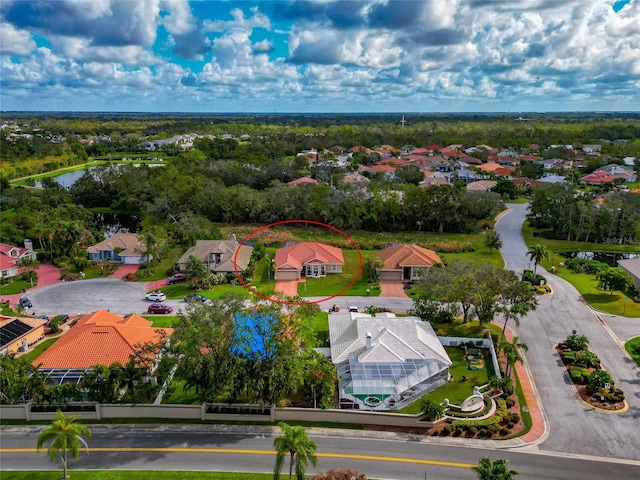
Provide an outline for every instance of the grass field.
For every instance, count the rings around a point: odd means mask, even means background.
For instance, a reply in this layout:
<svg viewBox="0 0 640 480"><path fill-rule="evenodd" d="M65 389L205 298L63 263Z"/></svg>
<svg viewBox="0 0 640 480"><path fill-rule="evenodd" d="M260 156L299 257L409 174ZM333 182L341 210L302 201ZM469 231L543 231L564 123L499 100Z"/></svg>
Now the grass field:
<svg viewBox="0 0 640 480"><path fill-rule="evenodd" d="M159 328L171 328L176 325L180 318L174 315L142 315L142 317L149 320L153 322L152 327Z"/></svg>
<svg viewBox="0 0 640 480"><path fill-rule="evenodd" d="M636 352L634 351L634 347L636 347L640 348L640 336L633 338L625 343L625 348L628 353L632 356L638 365L639 367L640 365L640 351Z"/></svg>
<svg viewBox="0 0 640 480"><path fill-rule="evenodd" d="M167 479L184 480L269 480L273 478L273 474L246 473L228 472L213 472L199 471L195 472L175 471L127 471L123 470L103 471L91 471L75 470L71 468L69 471L70 476L75 480L163 480ZM42 471L4 471L2 474L2 480L57 480L61 477L61 468L60 470Z"/></svg>

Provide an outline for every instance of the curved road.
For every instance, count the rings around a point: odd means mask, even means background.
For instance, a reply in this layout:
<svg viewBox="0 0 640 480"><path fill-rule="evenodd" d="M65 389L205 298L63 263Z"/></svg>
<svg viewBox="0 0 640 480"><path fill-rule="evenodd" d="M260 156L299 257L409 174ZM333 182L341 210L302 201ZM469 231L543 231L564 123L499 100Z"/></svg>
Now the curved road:
<svg viewBox="0 0 640 480"><path fill-rule="evenodd" d="M318 469L309 468L309 473L337 468L354 468L374 478L404 480L430 478L457 480L478 478L470 468L483 456L509 459L511 467L519 471L522 479L560 479L564 480L636 478L640 462L610 462L605 459L575 458L500 450L499 451L441 443L431 437L390 434L386 432L360 431L347 431L333 437L330 430L310 429L310 436L317 443ZM115 426L95 425L88 455L83 451L78 461L71 462L71 469L191 470L271 472L274 464L273 429L266 427L230 427L210 425ZM11 427L3 427L2 444L2 470L25 469L50 469L60 467L48 461L44 452L34 452L38 432L45 427L28 427L28 433L12 433Z"/></svg>
<svg viewBox="0 0 640 480"><path fill-rule="evenodd" d="M538 267L538 271L548 279L554 293L540 298L538 309L523 318L517 332L530 348L524 355L538 392L549 426L548 436L539 446L540 450L640 460L640 371L603 320L584 302L579 293L570 283ZM591 409L578 401L571 382L553 347L574 330L589 337L591 349L601 358L604 368L610 372L616 381L616 385L624 391L629 405L629 410L624 413L605 413ZM503 240L501 251L507 268L519 272L529 267L527 248L521 234L521 227L527 212L528 204L511 204L511 210L500 218L495 228ZM630 333L635 328L629 320L625 325ZM635 326L636 334L640 334L640 319Z"/></svg>

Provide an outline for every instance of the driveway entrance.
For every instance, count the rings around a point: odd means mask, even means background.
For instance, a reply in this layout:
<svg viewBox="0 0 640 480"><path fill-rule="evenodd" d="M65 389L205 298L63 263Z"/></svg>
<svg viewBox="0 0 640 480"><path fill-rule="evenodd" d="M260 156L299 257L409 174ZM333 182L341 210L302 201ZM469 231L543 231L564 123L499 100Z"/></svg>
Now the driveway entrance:
<svg viewBox="0 0 640 480"><path fill-rule="evenodd" d="M381 290L380 297L395 298L409 298L405 292L403 286L403 282L399 280L380 280Z"/></svg>

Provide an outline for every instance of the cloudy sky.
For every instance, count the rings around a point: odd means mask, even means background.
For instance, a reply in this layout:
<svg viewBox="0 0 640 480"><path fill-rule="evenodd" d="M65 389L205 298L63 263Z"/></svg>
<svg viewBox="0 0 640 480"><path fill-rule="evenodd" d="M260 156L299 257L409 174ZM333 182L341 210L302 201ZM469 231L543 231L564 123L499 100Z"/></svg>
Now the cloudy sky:
<svg viewBox="0 0 640 480"><path fill-rule="evenodd" d="M14 110L178 112L480 112L640 110L640 0L332 0L228 1L174 0L0 0L0 109Z"/></svg>

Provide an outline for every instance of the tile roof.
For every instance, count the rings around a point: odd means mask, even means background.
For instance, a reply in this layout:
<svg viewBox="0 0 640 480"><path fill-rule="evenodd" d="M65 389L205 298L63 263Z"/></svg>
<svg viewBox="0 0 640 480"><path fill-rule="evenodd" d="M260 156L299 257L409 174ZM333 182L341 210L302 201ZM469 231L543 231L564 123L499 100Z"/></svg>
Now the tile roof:
<svg viewBox="0 0 640 480"><path fill-rule="evenodd" d="M220 240L197 240L195 246L190 247L181 257L177 262L179 265L186 264L190 256L193 255L205 261L210 254L221 254L222 262L216 266L214 271L219 272L232 272L235 270L234 265L234 255L236 255L236 250L239 248L236 259L236 263L238 271L243 271L248 267L253 250L253 247L246 245L241 245L235 240L230 240L226 241Z"/></svg>
<svg viewBox="0 0 640 480"><path fill-rule="evenodd" d="M171 335L173 329L167 328L161 329L151 328L152 322L134 314L125 318L101 309L92 314L86 315L79 320L74 326L32 363L37 366L41 364L40 368L71 369L87 369L99 364L109 365L114 362L125 364L133 353L135 344L159 341L161 332Z"/></svg>
<svg viewBox="0 0 640 480"><path fill-rule="evenodd" d="M477 166L478 169L484 171L494 171L498 169L503 168L500 164L493 162L487 162L489 163L482 164Z"/></svg>
<svg viewBox="0 0 640 480"><path fill-rule="evenodd" d="M595 171L580 178L578 181L588 183L596 183L598 184L611 182L615 180L614 176L606 172L600 171Z"/></svg>
<svg viewBox="0 0 640 480"><path fill-rule="evenodd" d="M466 185L466 191L487 191L496 186L498 181L488 180L478 180L480 181L471 182Z"/></svg>
<svg viewBox="0 0 640 480"><path fill-rule="evenodd" d="M311 177L305 176L291 181L286 184L292 186L303 184L318 184L319 182Z"/></svg>
<svg viewBox="0 0 640 480"><path fill-rule="evenodd" d="M139 256L146 252L146 248L143 243L136 234L130 233L118 233L92 246L88 247L87 252L90 253L98 253L101 251L112 251L117 248L121 249L119 256Z"/></svg>
<svg viewBox="0 0 640 480"><path fill-rule="evenodd" d="M333 264L344 264L344 258L341 249L331 246L315 242L303 242L283 247L277 250L275 257L275 268L287 268L289 266L301 270L303 265L316 260L316 263Z"/></svg>
<svg viewBox="0 0 640 480"><path fill-rule="evenodd" d="M440 257L432 250L427 249L414 244L402 244L389 247L375 254L383 263L381 270L398 270L406 266L426 267L430 267L436 264L442 264Z"/></svg>

